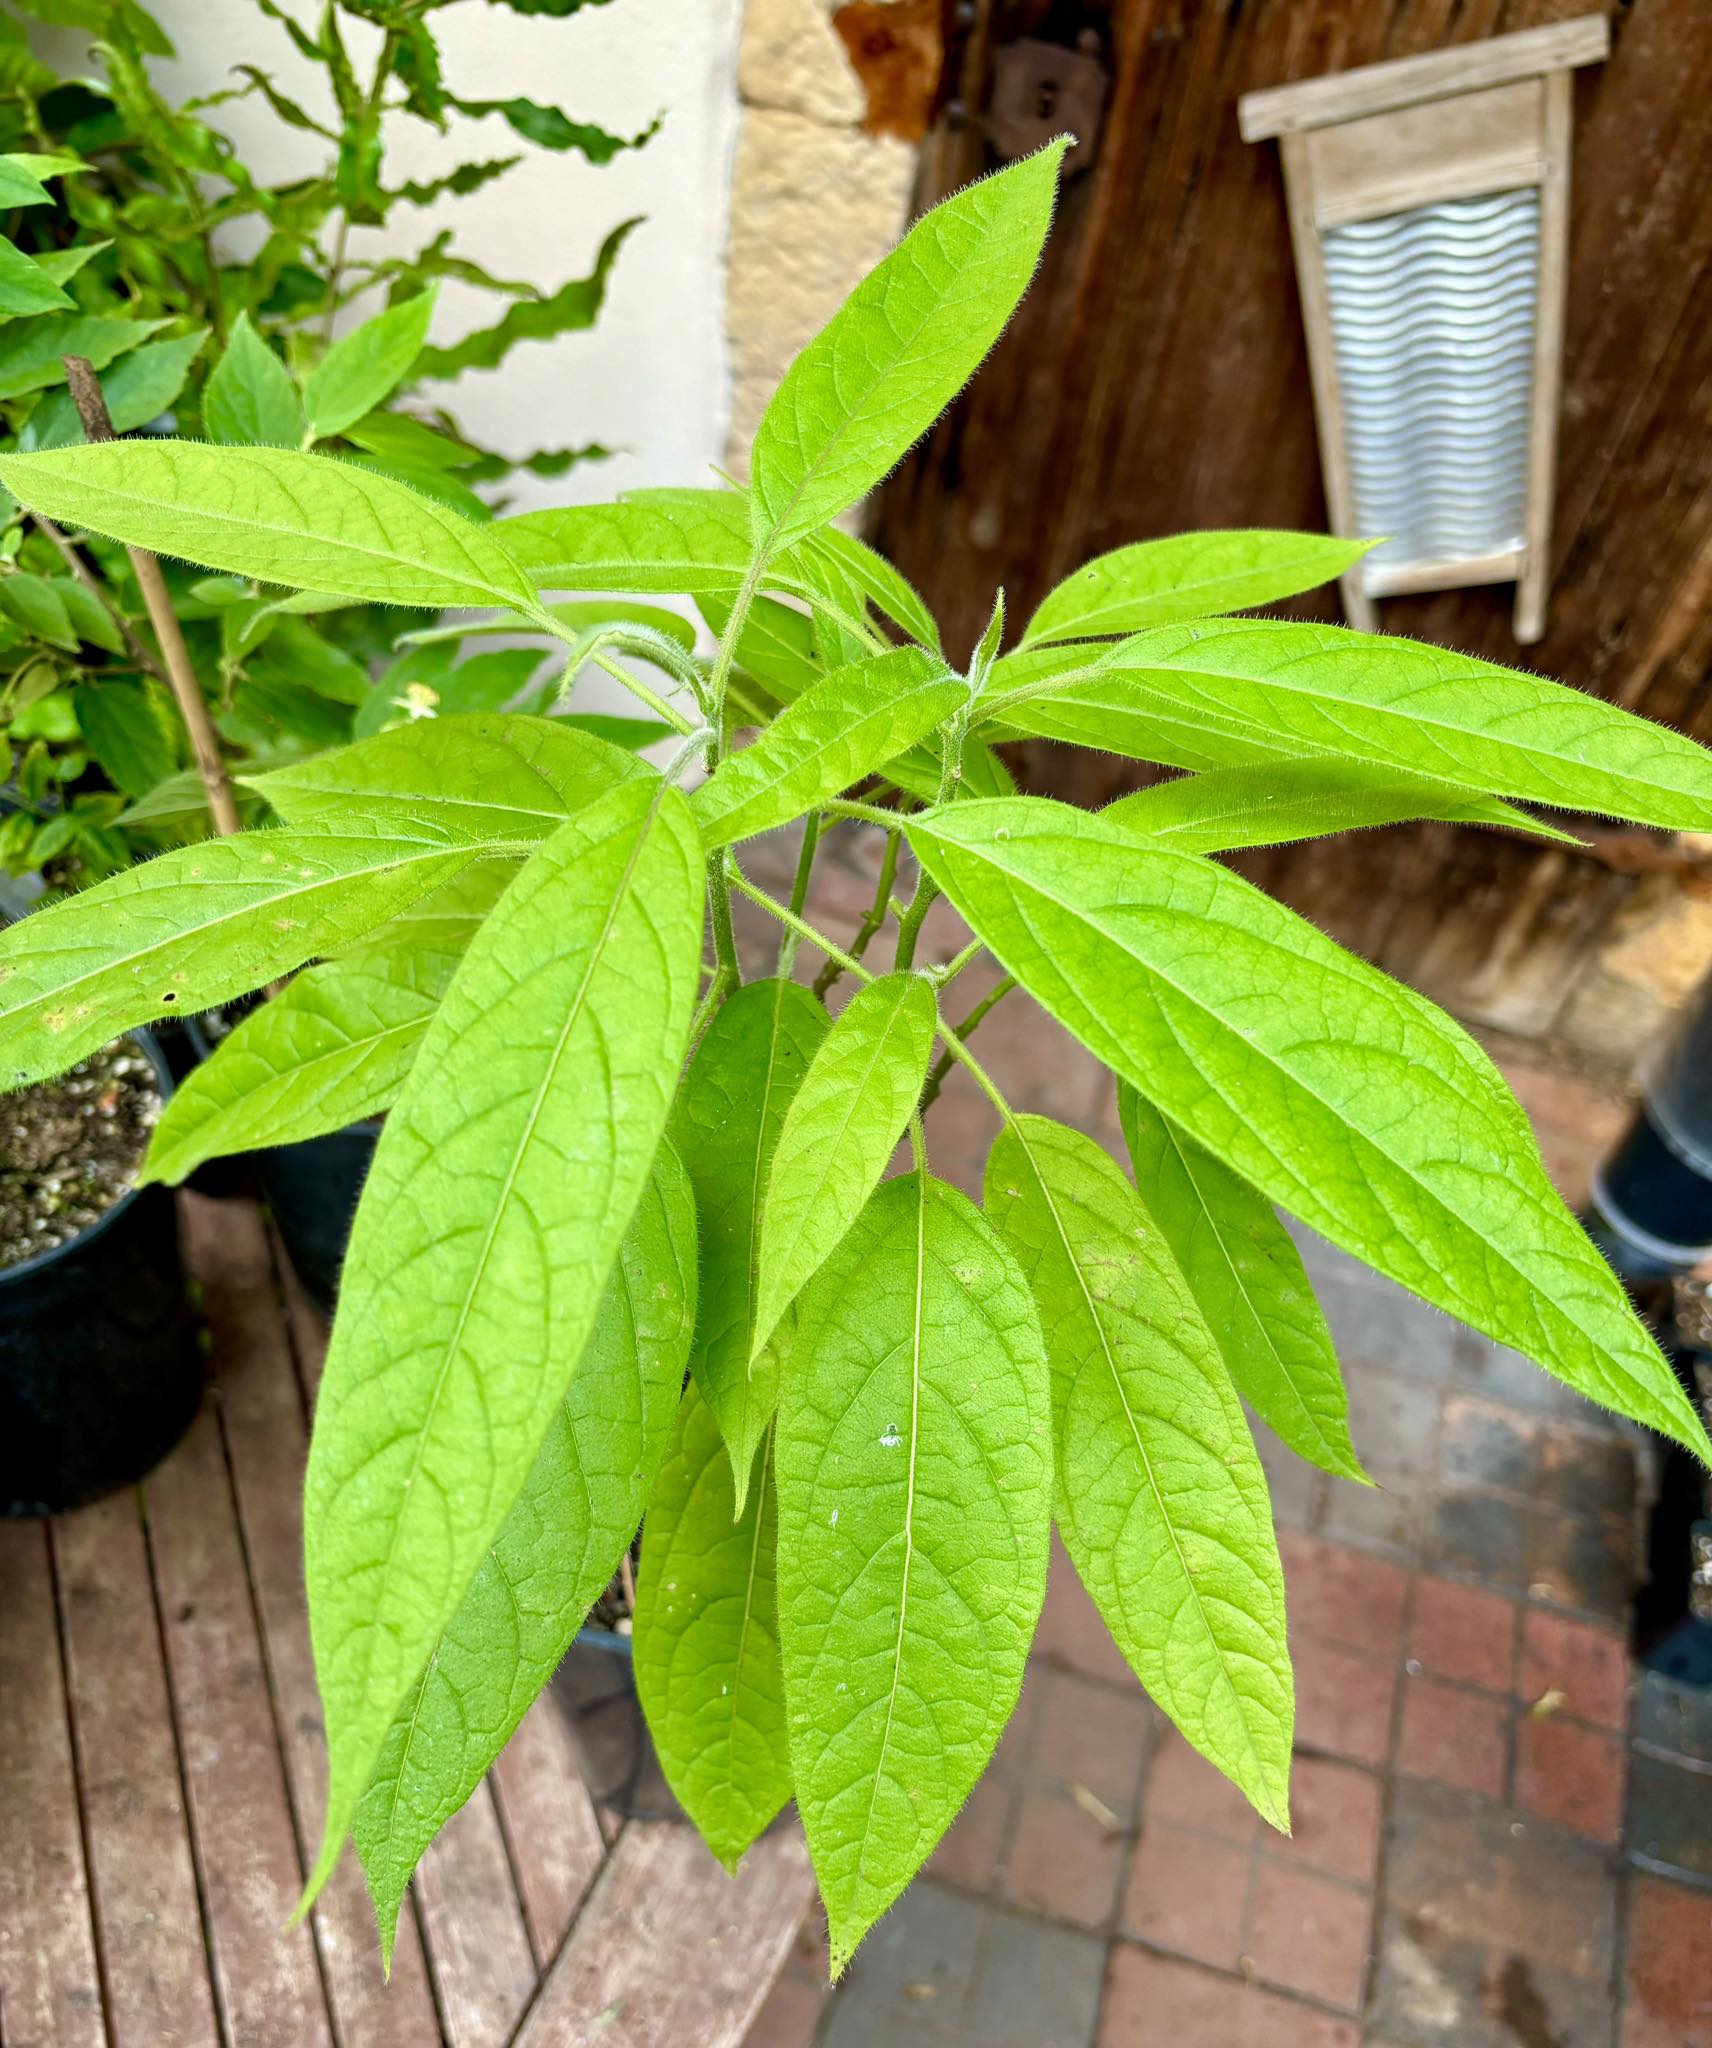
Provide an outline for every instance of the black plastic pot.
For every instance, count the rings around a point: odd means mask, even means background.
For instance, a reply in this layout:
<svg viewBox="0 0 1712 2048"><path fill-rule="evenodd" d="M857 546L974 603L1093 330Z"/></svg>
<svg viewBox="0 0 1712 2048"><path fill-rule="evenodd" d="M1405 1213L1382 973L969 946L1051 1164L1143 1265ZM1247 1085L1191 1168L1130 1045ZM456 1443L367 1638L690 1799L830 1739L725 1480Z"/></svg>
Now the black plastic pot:
<svg viewBox="0 0 1712 2048"><path fill-rule="evenodd" d="M206 1375L181 1264L175 1200L167 1189L134 1189L69 1242L0 1272L0 1513L10 1517L67 1511L144 1476L180 1439L198 1408ZM155 1067L164 1094L171 1094L171 1073L150 1034L132 1034Z"/></svg>
<svg viewBox="0 0 1712 2048"><path fill-rule="evenodd" d="M571 1728L585 1785L596 1805L633 1819L685 1821L687 1817L666 1781L636 1691L631 1637L608 1629L584 1626L550 1682L551 1697Z"/></svg>
<svg viewBox="0 0 1712 2048"><path fill-rule="evenodd" d="M323 1314L331 1315L356 1207L373 1159L381 1123L370 1121L299 1143L263 1149L250 1156L254 1171L299 1281Z"/></svg>

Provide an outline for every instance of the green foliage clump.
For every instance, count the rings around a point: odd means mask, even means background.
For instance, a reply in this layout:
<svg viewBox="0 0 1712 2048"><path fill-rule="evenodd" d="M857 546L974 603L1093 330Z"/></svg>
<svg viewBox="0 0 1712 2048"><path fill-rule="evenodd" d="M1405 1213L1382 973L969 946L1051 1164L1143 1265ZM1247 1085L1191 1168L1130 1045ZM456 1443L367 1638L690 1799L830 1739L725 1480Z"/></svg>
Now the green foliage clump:
<svg viewBox="0 0 1712 2048"><path fill-rule="evenodd" d="M1344 1483L1364 1484L1333 1346L1279 1209L1573 1387L1705 1456L1702 1426L1619 1284L1551 1188L1523 1113L1478 1045L1429 1002L1355 958L1215 859L1221 851L1424 816L1556 834L1527 804L1703 829L1712 823L1712 758L1687 740L1557 684L1409 642L1232 613L1338 574L1360 545L1293 534L1200 534L1119 549L1061 584L1007 649L1003 603L961 673L909 584L836 525L973 373L1026 287L1048 227L1057 147L955 196L920 222L789 370L759 430L748 488L674 490L480 525L389 477L300 451L146 442L0 457L0 477L28 507L256 584L374 602L477 605L632 684L672 749L658 769L590 723L484 711L396 729L249 779L279 827L167 854L28 921L0 944L0 1073L11 1083L55 1070L119 1030L301 972L194 1076L163 1117L148 1170L171 1181L210 1155L387 1111L350 1249L306 1481L307 1586L331 1760L326 1830L311 1896L354 1834L388 1945L409 1872L522 1715L643 1524L634 1649L640 1693L668 1776L728 1866L794 1796L829 1913L835 1970L918 1871L985 1767L1019 1691L1055 1525L1127 1661L1166 1715L1278 1826L1287 1823L1293 1704L1282 1573L1246 1406L1296 1452ZM980 1017L1015 991L1035 1000L1117 1076L1131 1171L1081 1132L1012 1109L970 1044ZM994 745L1040 734L1188 772L1094 815L1014 788ZM852 819L885 836L876 900L854 934L833 937L808 917L822 828ZM956 1065L999 1115L980 1206L933 1176L926 1112ZM779 924L777 971L744 984L732 937L734 890ZM803 835L788 903L744 873L742 846L786 825ZM688 595L718 638L707 658L636 596ZM926 911L946 899L969 937L942 965L917 957ZM953 1017L955 983L987 954L1003 972L973 1011ZM889 971L863 964L888 929Z"/></svg>

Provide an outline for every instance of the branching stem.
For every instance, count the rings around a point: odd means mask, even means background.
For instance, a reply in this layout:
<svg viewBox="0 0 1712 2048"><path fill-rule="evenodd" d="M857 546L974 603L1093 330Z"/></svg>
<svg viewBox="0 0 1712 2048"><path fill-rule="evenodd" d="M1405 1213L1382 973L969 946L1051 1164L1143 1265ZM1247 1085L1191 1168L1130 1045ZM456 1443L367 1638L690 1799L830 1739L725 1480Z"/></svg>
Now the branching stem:
<svg viewBox="0 0 1712 2048"><path fill-rule="evenodd" d="M901 834L896 824L890 826L872 903L864 914L851 945L850 957L859 961L887 917L900 850ZM829 955L814 985L814 994L823 999L835 984L841 971L838 961Z"/></svg>

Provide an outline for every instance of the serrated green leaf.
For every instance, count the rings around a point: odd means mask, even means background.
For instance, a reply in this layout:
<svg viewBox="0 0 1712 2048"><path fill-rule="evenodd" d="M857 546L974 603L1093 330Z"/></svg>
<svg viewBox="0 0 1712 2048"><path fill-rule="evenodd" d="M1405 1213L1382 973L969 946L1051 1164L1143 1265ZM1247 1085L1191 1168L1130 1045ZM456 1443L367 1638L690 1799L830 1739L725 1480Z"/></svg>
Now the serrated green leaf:
<svg viewBox="0 0 1712 2048"><path fill-rule="evenodd" d="M1045 1589L1052 1479L1049 1374L1037 1315L1016 1262L980 1213L957 1191L915 1172L882 1186L802 1297L783 1386L774 1446L779 1498L779 1609L793 1784L829 1921L834 1975L928 1857L983 1770L1016 1701Z"/></svg>
<svg viewBox="0 0 1712 2048"><path fill-rule="evenodd" d="M1108 805L1102 816L1179 853L1205 853L1290 843L1303 839L1417 819L1432 819L1499 827L1574 844L1578 841L1496 798L1480 796L1450 784L1361 761L1315 758L1218 769L1151 786Z"/></svg>
<svg viewBox="0 0 1712 2048"><path fill-rule="evenodd" d="M432 288L376 314L334 344L309 376L304 387L303 408L311 435L318 440L340 435L384 402L404 379L425 344L437 292Z"/></svg>
<svg viewBox="0 0 1712 2048"><path fill-rule="evenodd" d="M877 1185L920 1097L937 1028L937 1005L932 986L920 975L904 972L886 975L857 992L824 1039L786 1112L768 1176L760 1220L752 1356L763 1352L789 1306L850 1228Z"/></svg>
<svg viewBox="0 0 1712 2048"><path fill-rule="evenodd" d="M952 196L917 223L894 252L871 271L785 374L757 429L751 456L751 492L757 547L772 550L827 524L879 482L959 391L997 339L1032 277L1051 218L1058 168L1066 143L1062 138L1015 165Z"/></svg>
<svg viewBox="0 0 1712 2048"><path fill-rule="evenodd" d="M254 329L247 312L238 314L225 349L209 375L202 397L203 425L209 437L217 443L248 447L265 446L297 450L305 435L304 411L296 387L282 361Z"/></svg>
<svg viewBox="0 0 1712 2048"><path fill-rule="evenodd" d="M465 839L541 840L621 781L652 776L630 753L562 722L518 714L480 713L407 724L332 752L238 779L265 799L288 825L319 828L371 819L421 822Z"/></svg>
<svg viewBox="0 0 1712 2048"><path fill-rule="evenodd" d="M1349 1439L1347 1398L1332 1340L1296 1246L1268 1201L1139 1097L1127 1083L1119 1083L1120 1116L1142 1207L1176 1264L1238 1391L1266 1424L1298 1455L1336 1477L1370 1484Z"/></svg>
<svg viewBox="0 0 1712 2048"><path fill-rule="evenodd" d="M119 679L82 685L74 692L78 723L91 751L115 787L131 797L143 797L176 771L179 761L174 710L158 687L139 680Z"/></svg>
<svg viewBox="0 0 1712 2048"><path fill-rule="evenodd" d="M1052 1369L1056 1510L1065 1545L1131 1668L1187 1739L1240 1787L1266 1819L1286 1832L1294 1702L1281 1575L1265 1478L1215 1341L1167 1245L1121 1170L1093 1140L1041 1117L1022 1116L1002 1130L989 1157L984 1198L989 1218L1012 1249L1033 1289Z"/></svg>
<svg viewBox="0 0 1712 2048"><path fill-rule="evenodd" d="M185 386L193 362L208 339L209 329L198 328L185 335L144 345L121 357L99 380L114 430L122 435L147 424L169 408ZM33 411L20 439L20 447L30 452L80 443L85 438L79 416L68 391L51 392Z"/></svg>
<svg viewBox="0 0 1712 2048"><path fill-rule="evenodd" d="M400 821L385 826L247 833L171 851L40 911L0 933L0 1072L10 1087L60 1071L121 1032L170 1014L191 1014L251 992L310 958L352 942L492 848Z"/></svg>
<svg viewBox="0 0 1712 2048"><path fill-rule="evenodd" d="M400 949L312 966L240 1021L212 1056L193 1069L167 1102L154 1132L140 1182L180 1183L206 1160L266 1146L300 1142L380 1114L394 1102L459 959L458 953Z"/></svg>
<svg viewBox="0 0 1712 2048"><path fill-rule="evenodd" d="M692 1378L680 1405L671 1449L648 1505L634 1619L636 1687L660 1762L670 1785L713 1853L730 1872L791 1796L775 1590L777 1514L770 1450L764 1449L758 1474L741 1514L736 1511L731 1464L716 1421Z"/></svg>
<svg viewBox="0 0 1712 2048"><path fill-rule="evenodd" d="M399 1903L414 1864L440 1827L465 1802L555 1668L632 1539L667 1452L696 1308L695 1211L685 1175L669 1144L662 1143L651 1178L623 1241L594 1325L516 1504L388 1733L379 1765L355 1815L353 1833L380 1921L383 1955L389 1957Z"/></svg>
<svg viewBox="0 0 1712 2048"><path fill-rule="evenodd" d="M0 235L0 318L71 309L73 302L38 263ZM0 193L0 204L8 203Z"/></svg>
<svg viewBox="0 0 1712 2048"><path fill-rule="evenodd" d="M787 1109L830 1025L825 1011L802 985L777 978L751 982L731 996L716 1013L686 1074L673 1115L671 1133L697 1193L700 1255L700 1309L690 1368L729 1448L738 1512L746 1505L755 1456L778 1399L780 1359L776 1349L751 1358L759 1222L767 1176Z"/></svg>
<svg viewBox="0 0 1712 2048"><path fill-rule="evenodd" d="M322 1849L306 1896L324 1884L401 1705L457 1610L524 1486L594 1320L662 1137L699 980L703 860L682 796L653 777L620 784L544 842L495 906L456 973L384 1128L353 1232L317 1413L305 1489L305 1560L312 1633L328 1737L329 1785Z"/></svg>
<svg viewBox="0 0 1712 2048"><path fill-rule="evenodd" d="M539 147L558 152L574 150L598 167L606 164L623 151L643 146L658 131L658 121L633 136L617 136L594 124L575 121L559 109L519 96L503 100L471 100L451 98L448 103L472 119L495 114L502 117L517 135Z"/></svg>
<svg viewBox="0 0 1712 2048"><path fill-rule="evenodd" d="M1214 862L1161 849L1105 821L1041 798L973 802L907 821L920 860L1006 967L1091 1051L1229 1168L1346 1250L1492 1339L1521 1350L1576 1389L1707 1456L1706 1440L1677 1382L1611 1271L1552 1188L1521 1110L1480 1048L1436 1007L1335 945L1312 926Z"/></svg>
<svg viewBox="0 0 1712 2048"><path fill-rule="evenodd" d="M1056 690L1003 714L1016 727L1128 753L1138 751L1131 720L1141 720L1141 756L1193 767L1225 764L1241 754L1186 760L1154 752L1149 727L1163 719L1182 721L1185 734L1264 751L1354 758L1513 799L1613 815L1671 829L1712 827L1712 756L1692 741L1583 692L1422 643L1281 621L1232 619L1158 629L1116 644L1067 691ZM999 689L1012 687L1017 672L1000 663Z"/></svg>
<svg viewBox="0 0 1712 2048"><path fill-rule="evenodd" d="M533 587L490 528L477 526L401 485L329 457L264 448L221 448L163 438L0 457L0 478L23 504L74 525L161 553L254 579L335 596L406 605L533 608Z"/></svg>
<svg viewBox="0 0 1712 2048"><path fill-rule="evenodd" d="M518 342L547 340L593 326L604 302L610 274L625 241L642 220L639 216L620 223L603 240L592 271L586 277L573 279L546 298L515 298L497 323L469 334L448 347L423 347L411 372L414 379L456 377L468 370L496 370Z"/></svg>
<svg viewBox="0 0 1712 2048"><path fill-rule="evenodd" d="M25 570L14 570L0 577L0 613L13 620L31 637L72 653L77 652L80 643L71 623L63 597L48 579Z"/></svg>
<svg viewBox="0 0 1712 2048"><path fill-rule="evenodd" d="M965 702L966 689L939 658L916 648L902 648L837 670L817 681L749 746L726 759L692 797L691 804L706 845L713 849L774 829L856 783L933 730Z"/></svg>
<svg viewBox="0 0 1712 2048"><path fill-rule="evenodd" d="M1247 609L1306 591L1338 578L1370 549L1372 542L1306 533L1260 530L1192 532L1133 544L1094 558L1057 586L1034 612L1019 644L1024 648L1056 641L1097 638Z"/></svg>
<svg viewBox="0 0 1712 2048"><path fill-rule="evenodd" d="M98 371L150 339L167 322L164 318L138 319L109 315L49 314L18 321L0 333L0 398L10 399L62 382L64 355L81 355Z"/></svg>

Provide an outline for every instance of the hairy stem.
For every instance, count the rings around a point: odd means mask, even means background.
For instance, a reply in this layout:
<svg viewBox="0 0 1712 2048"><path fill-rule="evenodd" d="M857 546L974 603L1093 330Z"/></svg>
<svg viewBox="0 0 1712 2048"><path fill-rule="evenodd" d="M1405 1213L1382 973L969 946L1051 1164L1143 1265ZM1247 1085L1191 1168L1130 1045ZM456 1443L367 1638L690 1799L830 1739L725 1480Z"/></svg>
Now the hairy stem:
<svg viewBox="0 0 1712 2048"><path fill-rule="evenodd" d="M897 868L901 842L901 832L895 824L889 828L873 901L861 920L850 949L850 957L859 960L885 922ZM842 970L837 960L829 956L814 984L814 994L823 999L835 984Z"/></svg>
<svg viewBox="0 0 1712 2048"><path fill-rule="evenodd" d="M687 735L695 729L689 719L613 657L597 650L590 658L593 664L622 685L657 716L681 735Z"/></svg>
<svg viewBox="0 0 1712 2048"><path fill-rule="evenodd" d="M1015 976L1007 975L973 1006L961 1022L944 1033L948 1047L954 1038L959 1047L966 1051L966 1042L991 1010L1018 986ZM936 1063L929 1075L923 1090L920 1107L924 1113L937 1098L955 1060L953 1053L948 1049Z"/></svg>
<svg viewBox="0 0 1712 2048"><path fill-rule="evenodd" d="M806 820L790 902L791 912L800 918L804 911L821 829L821 821L819 812L811 812ZM801 935L787 926L781 937L776 972L780 979L790 978Z"/></svg>

